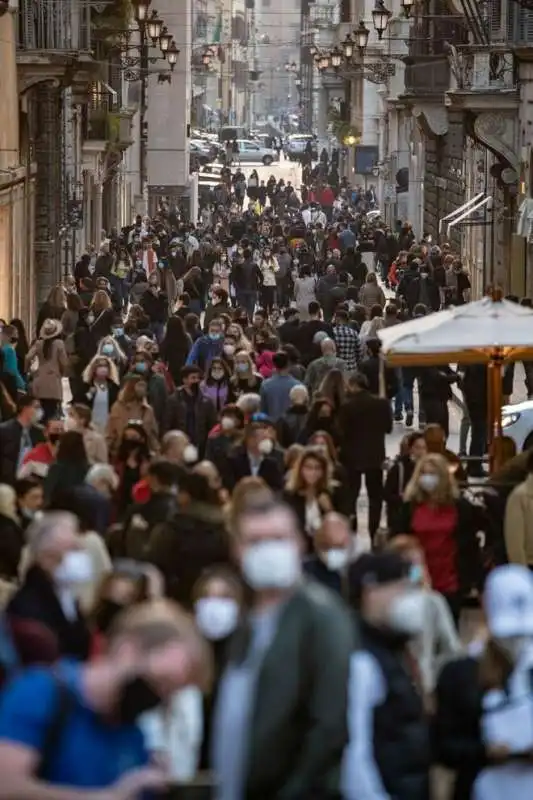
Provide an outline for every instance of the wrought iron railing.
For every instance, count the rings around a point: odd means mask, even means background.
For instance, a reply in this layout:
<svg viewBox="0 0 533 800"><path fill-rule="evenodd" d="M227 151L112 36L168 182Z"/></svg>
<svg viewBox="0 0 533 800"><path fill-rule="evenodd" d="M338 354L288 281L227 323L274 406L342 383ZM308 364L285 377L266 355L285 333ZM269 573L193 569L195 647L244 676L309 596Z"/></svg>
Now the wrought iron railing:
<svg viewBox="0 0 533 800"><path fill-rule="evenodd" d="M71 52L90 51L91 41L90 7L89 3L82 3L77 0L20 0L17 15L17 45L19 50L24 51Z"/></svg>

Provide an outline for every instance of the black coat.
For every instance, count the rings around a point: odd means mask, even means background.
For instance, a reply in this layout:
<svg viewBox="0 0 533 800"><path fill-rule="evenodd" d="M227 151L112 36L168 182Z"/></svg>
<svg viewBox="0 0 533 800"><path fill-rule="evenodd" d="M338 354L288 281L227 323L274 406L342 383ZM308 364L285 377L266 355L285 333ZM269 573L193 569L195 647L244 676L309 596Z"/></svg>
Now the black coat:
<svg viewBox="0 0 533 800"><path fill-rule="evenodd" d="M96 389L93 385L82 383L78 388L72 402L83 404L92 409L96 393ZM106 382L108 391L108 410L110 410L118 397L120 387L112 381L108 379Z"/></svg>
<svg viewBox="0 0 533 800"><path fill-rule="evenodd" d="M18 578L18 568L24 543L24 536L21 526L12 518L0 513L0 576L14 579Z"/></svg>
<svg viewBox="0 0 533 800"><path fill-rule="evenodd" d="M347 471L349 475L354 472L363 472L382 468L385 457L385 436L392 431L393 422L391 408L389 401L383 398L376 397L366 390L360 390L344 403L339 410L337 424L340 440L340 461Z"/></svg>
<svg viewBox="0 0 533 800"><path fill-rule="evenodd" d="M321 558L315 553L306 557L303 562L303 569L305 574L337 594L343 597L343 577L340 571L336 570L330 570Z"/></svg>
<svg viewBox="0 0 533 800"><path fill-rule="evenodd" d="M279 419L277 424L278 434L278 440L281 446L285 449L298 442L307 422L308 414L308 410L306 406L299 405L290 407L284 415Z"/></svg>
<svg viewBox="0 0 533 800"><path fill-rule="evenodd" d="M258 474L267 484L273 491L281 491L284 483L284 472L282 459L279 458L275 452L270 455L264 456L261 462ZM249 459L246 451L244 447L238 447L228 458L228 474L226 488L232 490L242 478L251 476L252 472Z"/></svg>
<svg viewBox="0 0 533 800"><path fill-rule="evenodd" d="M379 356L369 356L363 359L359 366L359 371L368 379L368 387L371 394L380 395L380 373L381 365ZM398 390L398 384L397 375L394 369L390 367L385 367L384 371L386 395L390 399L394 397Z"/></svg>
<svg viewBox="0 0 533 800"><path fill-rule="evenodd" d="M15 479L18 465L23 427L16 418L0 424L0 483L6 483L12 485ZM33 425L29 430L30 439L33 446L45 440L43 429Z"/></svg>
<svg viewBox="0 0 533 800"><path fill-rule="evenodd" d="M204 451L209 433L217 421L217 413L213 402L199 393L196 400L195 409L195 429L191 438L203 457ZM166 430L180 430L187 433L187 402L184 395L184 388L179 388L168 398Z"/></svg>
<svg viewBox="0 0 533 800"><path fill-rule="evenodd" d="M57 638L58 645L61 656L68 656L83 660L87 659L90 647L90 632L84 619L80 616L74 620L67 619L62 608L51 580L45 572L38 566L33 566L28 570L24 582L11 599L6 610L7 615L14 618L32 620L41 624L50 630Z"/></svg>

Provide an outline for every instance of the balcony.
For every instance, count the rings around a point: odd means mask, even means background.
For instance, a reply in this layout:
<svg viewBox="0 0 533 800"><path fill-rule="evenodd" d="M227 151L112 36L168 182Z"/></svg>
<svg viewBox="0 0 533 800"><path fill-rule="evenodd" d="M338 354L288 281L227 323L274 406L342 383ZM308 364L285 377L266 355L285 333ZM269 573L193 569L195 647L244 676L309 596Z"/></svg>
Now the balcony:
<svg viewBox="0 0 533 800"><path fill-rule="evenodd" d="M102 149L112 149L124 152L133 142L132 127L132 119L134 111L125 110L111 111L104 101L101 105L88 106L84 112L82 126L84 142L101 143Z"/></svg>
<svg viewBox="0 0 533 800"><path fill-rule="evenodd" d="M94 62L91 52L91 25L89 4L76 0L48 0L41 2L34 0L19 0L16 18L16 37L17 47L16 56L19 80L19 87L22 92L43 81L55 80L64 82L67 75L72 81L78 72L86 72L89 77L94 71Z"/></svg>
<svg viewBox="0 0 533 800"><path fill-rule="evenodd" d="M421 56L417 58L410 56L404 57L405 68L404 79L405 85L404 96L422 99L444 100L444 93L450 88L450 66L448 60L444 55L438 56Z"/></svg>
<svg viewBox="0 0 533 800"><path fill-rule="evenodd" d="M450 56L451 84L446 94L446 104L451 107L460 108L476 114L497 111L515 111L518 107L519 99L515 58L511 51L492 46L490 52L486 49L476 52L458 51L452 48Z"/></svg>

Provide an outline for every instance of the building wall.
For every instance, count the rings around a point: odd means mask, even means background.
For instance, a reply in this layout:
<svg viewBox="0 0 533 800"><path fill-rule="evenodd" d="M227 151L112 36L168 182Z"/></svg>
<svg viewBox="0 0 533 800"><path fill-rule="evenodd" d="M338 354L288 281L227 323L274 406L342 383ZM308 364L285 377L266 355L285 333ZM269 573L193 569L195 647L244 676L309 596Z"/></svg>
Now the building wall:
<svg viewBox="0 0 533 800"><path fill-rule="evenodd" d="M295 92L294 79L285 71L285 63L300 62L301 10L301 0L256 0L255 16L258 66L262 87L256 96L256 110L258 114L271 113L276 115L288 104L287 95Z"/></svg>
<svg viewBox="0 0 533 800"><path fill-rule="evenodd" d="M464 122L462 112L450 111L448 115L448 132L443 136L436 136L426 133L425 142L424 206L424 232L430 234L435 242L439 240L439 220L460 206L464 201L464 186L461 180L456 177L456 173L461 173L463 166L463 154L465 138ZM450 240L458 250L462 244L460 230L456 227L451 229Z"/></svg>
<svg viewBox="0 0 533 800"><path fill-rule="evenodd" d="M156 75L150 77L148 92L148 177L149 193L154 186L181 187L188 185L189 179L188 127L190 120L191 90L191 59L192 25L191 7L188 2L176 4L173 0L163 0L158 5L158 10L174 37L180 52L171 83L158 84Z"/></svg>

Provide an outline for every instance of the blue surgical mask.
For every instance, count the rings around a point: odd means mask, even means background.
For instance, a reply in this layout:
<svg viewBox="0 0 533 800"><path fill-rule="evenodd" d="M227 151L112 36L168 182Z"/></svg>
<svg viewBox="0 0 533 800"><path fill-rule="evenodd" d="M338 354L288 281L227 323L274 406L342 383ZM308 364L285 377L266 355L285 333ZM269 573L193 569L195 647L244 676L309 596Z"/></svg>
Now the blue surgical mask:
<svg viewBox="0 0 533 800"><path fill-rule="evenodd" d="M223 337L224 336L220 333L209 333L209 337L211 341L218 341L222 339Z"/></svg>
<svg viewBox="0 0 533 800"><path fill-rule="evenodd" d="M120 327L121 328L115 328L113 332L113 335L116 337L120 337L124 335L124 328Z"/></svg>
<svg viewBox="0 0 533 800"><path fill-rule="evenodd" d="M101 350L102 354L108 356L112 356L114 353L114 348L112 344L104 344Z"/></svg>
<svg viewBox="0 0 533 800"><path fill-rule="evenodd" d="M135 372L143 374L147 371L147 367L145 363L144 362L140 362L135 364Z"/></svg>

